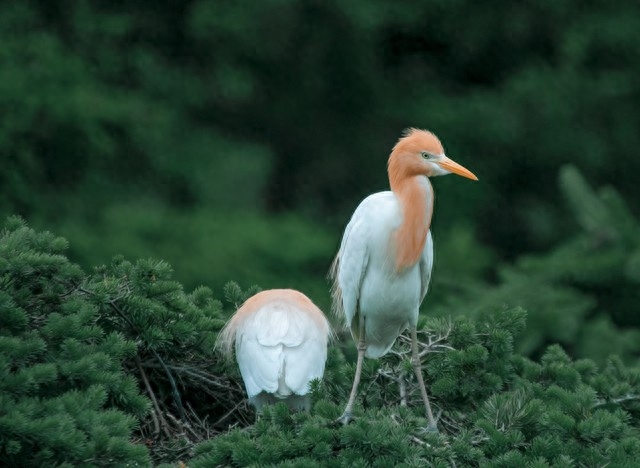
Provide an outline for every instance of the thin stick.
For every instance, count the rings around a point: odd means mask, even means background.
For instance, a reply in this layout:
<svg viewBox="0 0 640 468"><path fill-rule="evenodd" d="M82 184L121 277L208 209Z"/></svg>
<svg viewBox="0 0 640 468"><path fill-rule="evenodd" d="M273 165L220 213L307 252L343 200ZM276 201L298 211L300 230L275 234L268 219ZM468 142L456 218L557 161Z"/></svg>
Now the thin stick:
<svg viewBox="0 0 640 468"><path fill-rule="evenodd" d="M214 425L216 426L218 425L237 410L244 402L245 401L241 400L236 405L220 418L218 419Z"/></svg>
<svg viewBox="0 0 640 468"><path fill-rule="evenodd" d="M157 435L160 431L160 422L162 422L162 428L165 433L168 437L171 437L171 434L167 426L167 422L165 421L161 411L157 400L142 366L138 355L136 354L134 359L138 368L140 372L146 389L155 408L155 412L151 412L152 417L154 424L155 429L154 434ZM161 418L159 422L158 418Z"/></svg>

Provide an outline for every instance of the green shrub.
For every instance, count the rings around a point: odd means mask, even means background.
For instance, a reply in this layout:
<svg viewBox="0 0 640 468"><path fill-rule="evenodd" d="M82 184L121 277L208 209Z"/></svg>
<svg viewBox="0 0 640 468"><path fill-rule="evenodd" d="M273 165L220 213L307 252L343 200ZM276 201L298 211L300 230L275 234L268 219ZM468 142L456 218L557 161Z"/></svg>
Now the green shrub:
<svg viewBox="0 0 640 468"><path fill-rule="evenodd" d="M282 404L269 408L253 426L228 432L198 446L190 466L194 468L216 466L281 466L285 467L328 466L443 466L633 466L640 454L640 370L627 368L614 357L601 370L590 360L572 361L559 346L550 346L537 363L514 352L514 337L524 328L524 311L512 308L495 314L480 322L461 317L452 323L436 319L427 321L421 340L423 350L429 350L423 362L433 405L440 415L440 435L424 433L426 423L417 387L410 368L408 338L402 338L396 352L378 361L365 361L362 390L355 422L345 427L335 421L342 411L354 369L331 353L327 378L314 389L314 405L310 414L290 414ZM331 380L338 374L345 374L347 382L337 388Z"/></svg>
<svg viewBox="0 0 640 468"><path fill-rule="evenodd" d="M126 261L122 256L88 274L65 258L66 241L47 232L37 233L16 218L10 218L0 236L0 462L4 466L114 466L188 463L192 467L227 466L600 466L633 466L640 455L640 369L626 366L620 357L603 358L601 366L589 359L572 360L559 344L550 346L535 361L520 354L518 340L526 332L523 308L495 307L467 317L421 319L419 336L425 376L441 434L424 433L426 422L411 366L408 336L402 335L391 353L379 360L365 360L355 422L347 427L336 423L346 401L354 373L352 341L331 347L324 379L313 384L311 413L291 414L282 404L267 408L258 420L248 407L236 364L224 362L214 354L214 339L234 308L257 289L243 290L233 282L223 288L228 310L205 286L186 294L166 262L151 260ZM605 323L599 333L615 334Z"/></svg>
<svg viewBox="0 0 640 468"><path fill-rule="evenodd" d="M114 330L107 331L98 324L102 319L99 307L87 300L78 289L84 278L83 272L64 257L67 242L46 232L37 234L15 219L10 219L0 235L0 458L2 466L91 466L129 463L133 466L149 466L151 461L145 446L132 443L132 432L149 411L149 401L139 393L137 382L123 370L122 362L136 355L136 343Z"/></svg>
<svg viewBox="0 0 640 468"><path fill-rule="evenodd" d="M225 322L221 302L214 300L210 289L201 287L188 294L172 279L170 266L164 261L142 260L132 263L119 257L88 275L64 256L68 242L47 232L37 234L17 218L10 218L0 236L0 373L0 464L7 466L19 462L40 466L64 463L75 465L114 465L127 463L143 465L186 458L195 444L228 424L249 423L250 412L243 400L244 392L235 369L214 356L215 337ZM234 287L228 287L229 300L240 301L243 296Z"/></svg>

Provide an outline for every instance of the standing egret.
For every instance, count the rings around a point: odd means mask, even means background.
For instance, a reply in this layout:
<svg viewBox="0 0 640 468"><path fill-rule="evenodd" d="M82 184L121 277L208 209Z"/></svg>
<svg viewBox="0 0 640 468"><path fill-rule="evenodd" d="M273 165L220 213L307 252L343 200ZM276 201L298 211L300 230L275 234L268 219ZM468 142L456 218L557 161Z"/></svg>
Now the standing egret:
<svg viewBox="0 0 640 468"><path fill-rule="evenodd" d="M237 360L250 402L259 413L264 405L284 401L291 410L309 409L310 403L308 398L309 384L312 379L322 378L327 356L327 345L331 329L327 319L318 307L305 294L289 289L275 289L261 292L246 300L221 331L216 345L227 357L231 356L234 342Z"/></svg>
<svg viewBox="0 0 640 468"><path fill-rule="evenodd" d="M353 385L347 405L339 420L346 425L351 419L364 357L379 358L388 352L401 332L410 326L412 346L412 364L421 392L428 421L428 430L437 432L437 425L432 413L422 375L417 343L417 326L419 307L427 292L433 263L433 241L429 230L433 211L434 195L429 177L453 173L475 180L477 176L447 157L439 140L432 132L413 128L407 130L394 147L388 159L388 174L391 190L372 194L363 200L354 213L345 230L339 250L332 267L334 310L343 312L353 338L357 343L358 355Z"/></svg>

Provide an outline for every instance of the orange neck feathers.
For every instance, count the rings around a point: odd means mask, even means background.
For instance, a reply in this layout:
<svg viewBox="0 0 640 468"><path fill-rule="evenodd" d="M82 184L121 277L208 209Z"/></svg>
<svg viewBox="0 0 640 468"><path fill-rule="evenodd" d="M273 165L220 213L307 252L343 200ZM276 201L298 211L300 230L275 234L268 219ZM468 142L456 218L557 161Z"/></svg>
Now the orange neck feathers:
<svg viewBox="0 0 640 468"><path fill-rule="evenodd" d="M402 213L402 223L396 231L394 236L396 269L399 272L417 263L422 255L431 221L433 210L433 189L427 177L421 175L412 167L411 160L407 154L397 153L393 151L389 159L388 170L391 189L398 199Z"/></svg>

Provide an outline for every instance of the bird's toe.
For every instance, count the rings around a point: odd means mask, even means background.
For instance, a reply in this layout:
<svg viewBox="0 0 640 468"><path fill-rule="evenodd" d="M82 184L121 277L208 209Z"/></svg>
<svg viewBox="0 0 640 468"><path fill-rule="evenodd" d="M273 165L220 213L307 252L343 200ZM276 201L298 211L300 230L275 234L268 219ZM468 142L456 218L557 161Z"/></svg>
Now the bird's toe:
<svg viewBox="0 0 640 468"><path fill-rule="evenodd" d="M439 434L439 430L436 422L431 422L424 428L424 432L430 434Z"/></svg>
<svg viewBox="0 0 640 468"><path fill-rule="evenodd" d="M347 425L354 420L352 413L348 412L344 412L336 421L336 422L346 426Z"/></svg>

